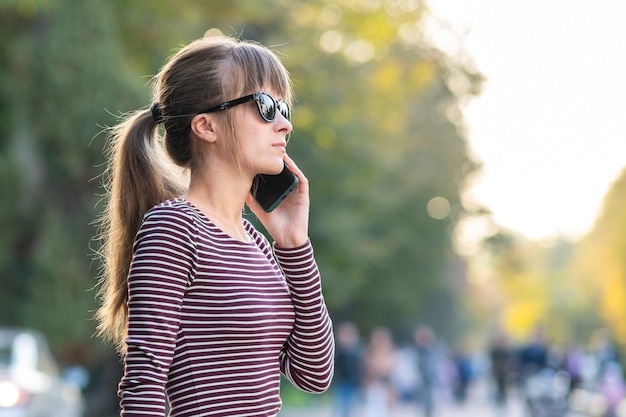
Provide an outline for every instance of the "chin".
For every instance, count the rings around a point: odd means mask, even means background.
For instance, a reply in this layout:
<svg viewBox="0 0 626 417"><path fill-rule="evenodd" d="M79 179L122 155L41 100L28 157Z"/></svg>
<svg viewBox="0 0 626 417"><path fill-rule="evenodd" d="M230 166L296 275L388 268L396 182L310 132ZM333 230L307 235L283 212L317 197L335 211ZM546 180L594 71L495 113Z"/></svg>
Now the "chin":
<svg viewBox="0 0 626 417"><path fill-rule="evenodd" d="M271 170L273 171L268 174L272 175L277 175L281 173L284 167L284 164L277 169Z"/></svg>
<svg viewBox="0 0 626 417"><path fill-rule="evenodd" d="M272 168L267 170L265 173L268 175L276 175L281 173L285 165L283 161L281 160L279 164L272 166Z"/></svg>

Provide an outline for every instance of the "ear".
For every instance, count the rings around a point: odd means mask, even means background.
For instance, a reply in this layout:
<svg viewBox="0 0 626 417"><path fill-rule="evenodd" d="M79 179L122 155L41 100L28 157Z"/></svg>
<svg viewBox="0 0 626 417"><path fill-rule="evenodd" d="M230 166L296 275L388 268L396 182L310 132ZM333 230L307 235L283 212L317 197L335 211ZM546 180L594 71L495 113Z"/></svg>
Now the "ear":
<svg viewBox="0 0 626 417"><path fill-rule="evenodd" d="M217 120L208 114L204 113L195 116L191 121L190 125L193 132L197 137L208 142L213 142L217 141L217 130L218 132Z"/></svg>

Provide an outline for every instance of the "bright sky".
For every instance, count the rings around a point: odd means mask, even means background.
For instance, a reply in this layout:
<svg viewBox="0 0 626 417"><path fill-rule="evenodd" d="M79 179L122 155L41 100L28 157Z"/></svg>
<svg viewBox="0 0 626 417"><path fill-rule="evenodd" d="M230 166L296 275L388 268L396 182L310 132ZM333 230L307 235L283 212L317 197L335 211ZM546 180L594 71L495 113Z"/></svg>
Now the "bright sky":
<svg viewBox="0 0 626 417"><path fill-rule="evenodd" d="M577 237L589 231L601 208L603 197L626 164L626 0L427 0L433 14L450 25L454 33L465 34L463 44L441 29L441 22L431 22L428 27L440 47L450 52L463 48L486 79L482 95L470 102L464 112L471 149L484 166L482 175L470 191L471 198L490 209L496 224L519 232L531 239L543 239L558 235Z"/></svg>

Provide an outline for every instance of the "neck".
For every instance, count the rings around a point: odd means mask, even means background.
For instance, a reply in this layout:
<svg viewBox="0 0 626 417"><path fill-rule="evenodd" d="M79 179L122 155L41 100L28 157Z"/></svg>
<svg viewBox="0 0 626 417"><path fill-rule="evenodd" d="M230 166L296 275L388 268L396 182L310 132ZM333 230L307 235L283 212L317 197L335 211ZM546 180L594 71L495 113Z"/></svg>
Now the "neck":
<svg viewBox="0 0 626 417"><path fill-rule="evenodd" d="M225 233L237 240L248 242L249 238L244 230L242 220L245 201L250 186L244 179L237 175L208 173L207 175L192 175L189 188L184 198L198 208L210 220Z"/></svg>

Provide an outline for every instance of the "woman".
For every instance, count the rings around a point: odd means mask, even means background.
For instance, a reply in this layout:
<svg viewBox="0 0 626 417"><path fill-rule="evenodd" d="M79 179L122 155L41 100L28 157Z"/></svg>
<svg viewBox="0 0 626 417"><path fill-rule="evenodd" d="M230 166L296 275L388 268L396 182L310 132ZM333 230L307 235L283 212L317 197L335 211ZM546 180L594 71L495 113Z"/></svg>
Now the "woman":
<svg viewBox="0 0 626 417"><path fill-rule="evenodd" d="M102 305L97 313L102 335L113 337L124 357L125 371L119 386L121 416L164 416L167 402L172 417L195 416L276 416L281 406L279 395L280 372L300 389L319 394L327 389L332 378L334 346L331 323L321 292L320 278L308 236L309 182L285 152L287 138L292 129L289 111L291 85L286 70L272 52L257 44L219 36L196 40L176 53L154 79L154 103L150 109L134 112L112 130L107 180L108 206L102 221L104 267L100 291ZM299 181L294 191L271 213L264 212L249 192L256 174L278 174L286 164ZM246 204L273 237L273 245L241 215Z"/></svg>

